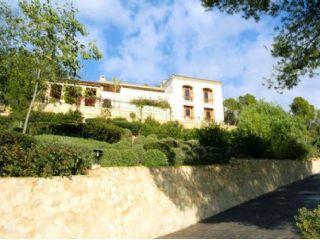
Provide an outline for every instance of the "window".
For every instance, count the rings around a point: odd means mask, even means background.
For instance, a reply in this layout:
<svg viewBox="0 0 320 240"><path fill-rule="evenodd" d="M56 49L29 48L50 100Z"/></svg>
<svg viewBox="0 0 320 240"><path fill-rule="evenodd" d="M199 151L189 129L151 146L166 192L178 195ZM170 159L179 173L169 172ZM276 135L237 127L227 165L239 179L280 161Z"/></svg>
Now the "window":
<svg viewBox="0 0 320 240"><path fill-rule="evenodd" d="M211 89L205 88L203 90L204 102L207 103L213 103L213 93Z"/></svg>
<svg viewBox="0 0 320 240"><path fill-rule="evenodd" d="M210 121L214 120L214 113L213 109L209 108L204 108L204 116L205 120Z"/></svg>
<svg viewBox="0 0 320 240"><path fill-rule="evenodd" d="M59 100L61 99L62 91L62 85L54 84L52 84L50 90L50 97L55 99Z"/></svg>
<svg viewBox="0 0 320 240"><path fill-rule="evenodd" d="M193 119L194 115L193 106L184 106L184 118L186 118Z"/></svg>
<svg viewBox="0 0 320 240"><path fill-rule="evenodd" d="M190 86L183 86L183 93L184 99L188 101L192 101L193 99L193 88Z"/></svg>

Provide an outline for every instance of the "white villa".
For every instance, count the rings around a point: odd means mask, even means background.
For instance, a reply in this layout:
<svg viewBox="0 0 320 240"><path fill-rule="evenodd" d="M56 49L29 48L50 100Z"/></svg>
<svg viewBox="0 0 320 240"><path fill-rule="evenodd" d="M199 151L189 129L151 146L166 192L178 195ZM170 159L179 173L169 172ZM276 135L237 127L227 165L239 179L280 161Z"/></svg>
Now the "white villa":
<svg viewBox="0 0 320 240"><path fill-rule="evenodd" d="M85 118L91 118L106 115L113 117L123 117L129 120L140 117L140 110L134 105L129 102L134 99L143 99L162 100L166 101L170 104L171 110L148 106L143 108L143 120L149 116L161 122L172 120L176 120L182 123L186 127L200 127L204 122L213 121L217 123L223 123L224 119L222 91L222 82L178 75L172 75L169 79L165 80L159 87L155 87L125 83L115 83L107 80L103 75L97 82L79 81L74 84L58 83L52 84L47 91L47 95L49 99L48 103L45 107L43 111L64 112L77 109L81 111ZM69 86L73 86L78 88L84 98L80 98L77 104L67 104L65 100L65 89Z"/></svg>

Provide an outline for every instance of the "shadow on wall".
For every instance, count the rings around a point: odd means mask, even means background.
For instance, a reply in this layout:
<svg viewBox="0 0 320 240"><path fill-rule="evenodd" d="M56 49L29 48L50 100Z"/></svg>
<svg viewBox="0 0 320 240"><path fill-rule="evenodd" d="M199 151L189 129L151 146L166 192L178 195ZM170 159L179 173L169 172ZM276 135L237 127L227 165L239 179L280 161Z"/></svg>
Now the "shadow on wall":
<svg viewBox="0 0 320 240"><path fill-rule="evenodd" d="M228 165L216 165L208 166L186 167L158 168L150 169L150 172L156 185L175 205L181 212L192 211L196 211L195 214L198 221L208 218L220 212L244 202L276 189L280 186L288 184L303 178L312 174L312 161L307 162L284 160L256 160L252 161L248 160L234 160ZM280 222L274 221L272 224L260 226L271 228L277 226Z"/></svg>

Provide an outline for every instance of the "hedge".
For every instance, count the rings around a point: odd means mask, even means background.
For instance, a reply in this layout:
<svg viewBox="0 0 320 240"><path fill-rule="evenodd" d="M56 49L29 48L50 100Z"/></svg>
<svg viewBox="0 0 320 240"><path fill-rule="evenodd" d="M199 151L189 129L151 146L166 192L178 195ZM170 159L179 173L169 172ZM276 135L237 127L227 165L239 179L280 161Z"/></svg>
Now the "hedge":
<svg viewBox="0 0 320 240"><path fill-rule="evenodd" d="M8 131L0 131L0 176L12 176L16 177L21 176L38 176L42 177L57 176L67 176L86 173L86 170L90 168L93 156L91 152L83 151L76 147L72 147L64 145L52 143L47 144L43 143L38 145L34 138L30 136Z"/></svg>
<svg viewBox="0 0 320 240"><path fill-rule="evenodd" d="M151 149L146 151L143 157L144 161L143 160L143 165L149 167L167 166L169 165L168 160L166 156L162 151L155 149Z"/></svg>

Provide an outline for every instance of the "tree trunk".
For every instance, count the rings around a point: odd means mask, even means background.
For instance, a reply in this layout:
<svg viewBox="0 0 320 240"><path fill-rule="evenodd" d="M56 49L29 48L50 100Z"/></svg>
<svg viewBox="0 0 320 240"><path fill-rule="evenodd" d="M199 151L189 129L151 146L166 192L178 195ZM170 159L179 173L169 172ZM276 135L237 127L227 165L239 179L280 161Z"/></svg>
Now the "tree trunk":
<svg viewBox="0 0 320 240"><path fill-rule="evenodd" d="M40 69L38 69L37 78L35 85L33 96L31 101L29 107L25 120L23 128L23 132L21 133L26 134L27 129L30 116L33 106L34 103L37 95L38 88L40 75Z"/></svg>

